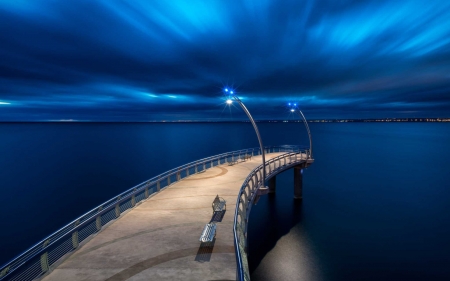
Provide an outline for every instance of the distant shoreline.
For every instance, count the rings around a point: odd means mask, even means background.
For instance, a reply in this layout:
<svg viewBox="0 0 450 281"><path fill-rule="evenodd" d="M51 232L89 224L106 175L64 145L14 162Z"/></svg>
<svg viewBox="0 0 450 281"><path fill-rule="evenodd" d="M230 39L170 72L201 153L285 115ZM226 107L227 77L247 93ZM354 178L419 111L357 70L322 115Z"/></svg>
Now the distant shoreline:
<svg viewBox="0 0 450 281"><path fill-rule="evenodd" d="M402 122L407 123L428 122L432 123L437 122L450 122L450 118L386 118L382 119L315 119L307 120L308 123L377 123ZM48 121L0 121L0 123L69 123L165 123L163 124L170 123L248 123L251 122L247 120L225 121L215 121L187 120L172 120L150 121L97 121L69 120L50 120ZM295 123L304 122L301 120L256 120L256 122L261 123Z"/></svg>

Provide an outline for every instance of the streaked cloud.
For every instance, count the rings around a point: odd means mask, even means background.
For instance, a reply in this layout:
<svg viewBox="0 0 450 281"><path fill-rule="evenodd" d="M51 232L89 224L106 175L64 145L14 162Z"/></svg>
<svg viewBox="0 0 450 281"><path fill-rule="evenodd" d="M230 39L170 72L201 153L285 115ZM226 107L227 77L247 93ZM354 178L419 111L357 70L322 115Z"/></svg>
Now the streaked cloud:
<svg viewBox="0 0 450 281"><path fill-rule="evenodd" d="M425 2L413 0L389 1L338 1L330 0L282 1L221 1L217 0L129 1L100 0L94 1L6 0L0 2L0 98L0 120L154 120L175 118L198 119L224 119L222 87L233 86L257 118L278 118L287 101L297 101L310 118L332 117L365 117L446 116L450 113L450 2L436 0ZM246 117L235 113L232 118Z"/></svg>

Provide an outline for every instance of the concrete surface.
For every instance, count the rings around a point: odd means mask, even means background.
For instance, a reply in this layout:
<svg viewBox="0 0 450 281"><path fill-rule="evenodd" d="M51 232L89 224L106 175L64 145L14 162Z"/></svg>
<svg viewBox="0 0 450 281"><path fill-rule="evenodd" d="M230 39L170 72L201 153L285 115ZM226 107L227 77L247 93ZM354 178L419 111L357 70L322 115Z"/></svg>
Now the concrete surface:
<svg viewBox="0 0 450 281"><path fill-rule="evenodd" d="M261 157L257 156L249 160L230 166L226 164L209 169L175 183L138 205L105 228L41 279L47 281L73 280L100 281L108 281L173 280L236 280L236 266L234 250L232 226L236 200L239 188L252 169L261 164ZM218 220L216 238L214 242L202 245L198 240L206 223L213 219ZM213 214L211 205L217 194L227 201L227 212ZM266 154L266 161L281 154L279 153Z"/></svg>

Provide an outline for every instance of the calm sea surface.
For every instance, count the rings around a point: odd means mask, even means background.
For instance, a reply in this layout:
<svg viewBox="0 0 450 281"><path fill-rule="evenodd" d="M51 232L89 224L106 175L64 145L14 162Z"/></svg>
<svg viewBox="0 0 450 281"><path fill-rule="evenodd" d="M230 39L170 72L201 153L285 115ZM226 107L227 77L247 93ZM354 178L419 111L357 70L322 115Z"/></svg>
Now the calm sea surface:
<svg viewBox="0 0 450 281"><path fill-rule="evenodd" d="M262 280L450 280L450 124L416 123L336 123L324 124L312 123L311 130L313 135L315 163L304 172L304 200L300 202L293 200L293 172L289 171L277 176L277 194L263 197L252 210L249 229L249 260L253 281ZM194 124L65 124L0 124L0 223L0 264L4 263L72 220L121 192L162 172L194 160L224 152L258 146L257 141L250 123ZM260 130L266 145L291 144L307 144L306 134L302 123L260 123Z"/></svg>

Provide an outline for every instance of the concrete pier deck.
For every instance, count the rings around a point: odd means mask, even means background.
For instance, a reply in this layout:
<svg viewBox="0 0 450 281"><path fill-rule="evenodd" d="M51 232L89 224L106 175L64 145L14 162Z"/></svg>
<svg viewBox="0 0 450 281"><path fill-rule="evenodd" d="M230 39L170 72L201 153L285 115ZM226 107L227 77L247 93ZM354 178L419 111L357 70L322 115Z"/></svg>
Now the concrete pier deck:
<svg viewBox="0 0 450 281"><path fill-rule="evenodd" d="M226 164L215 167L189 177L173 184L135 207L110 224L57 266L47 275L41 279L47 281L74 280L104 281L173 280L236 280L236 266L232 226L237 194L243 182L250 172L261 163L261 156L256 156L249 160L230 166ZM205 224L213 220L218 221L216 239L211 245L202 245L198 240ZM217 194L227 200L227 210L223 213L217 213L214 219L211 205ZM266 154L266 161L281 154L281 153Z"/></svg>

